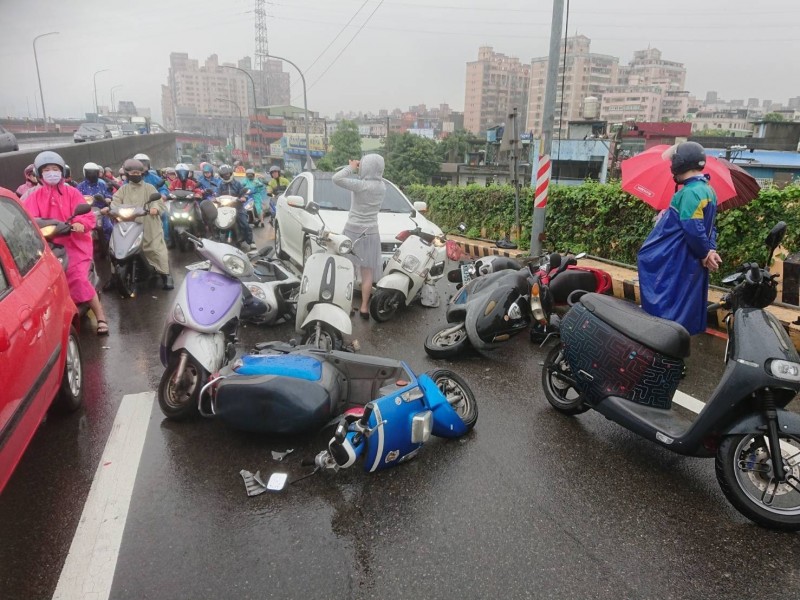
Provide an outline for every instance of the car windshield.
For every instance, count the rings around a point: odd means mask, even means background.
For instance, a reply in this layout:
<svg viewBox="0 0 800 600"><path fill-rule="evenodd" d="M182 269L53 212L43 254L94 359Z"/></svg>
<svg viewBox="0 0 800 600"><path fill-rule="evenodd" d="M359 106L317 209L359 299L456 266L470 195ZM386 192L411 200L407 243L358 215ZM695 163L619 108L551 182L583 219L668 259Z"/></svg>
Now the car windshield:
<svg viewBox="0 0 800 600"><path fill-rule="evenodd" d="M330 178L315 177L314 184L314 200L322 209L344 211L349 211L351 204L351 192L334 184ZM400 192L392 184L386 182L386 194L380 212L401 213L408 214L414 209Z"/></svg>
<svg viewBox="0 0 800 600"><path fill-rule="evenodd" d="M82 124L79 129L80 132L87 133L98 133L103 132L103 126L99 124Z"/></svg>

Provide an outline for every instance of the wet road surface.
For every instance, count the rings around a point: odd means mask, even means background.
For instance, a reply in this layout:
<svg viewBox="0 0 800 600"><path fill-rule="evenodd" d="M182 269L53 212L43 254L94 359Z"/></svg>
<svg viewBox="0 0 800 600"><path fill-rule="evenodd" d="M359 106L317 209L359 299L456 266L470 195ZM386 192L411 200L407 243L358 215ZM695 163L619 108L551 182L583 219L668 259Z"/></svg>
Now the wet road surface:
<svg viewBox="0 0 800 600"><path fill-rule="evenodd" d="M777 534L752 525L729 505L716 484L713 461L676 456L590 412L571 419L554 412L541 393L540 364L546 353L522 335L487 357L473 355L454 362L430 360L421 348L424 336L444 319L444 310L411 306L385 325L353 319L354 333L365 353L406 360L416 372L445 366L464 376L477 396L480 416L473 432L461 440L430 442L414 461L378 474L366 474L357 466L337 474L318 474L279 493L247 498L239 470L286 471L292 480L310 471L299 463L324 448L328 436L279 439L238 432L212 421L168 422L155 404L152 409L109 598L492 598L794 598L800 596L800 570L794 559L800 549L799 536ZM156 390L163 369L158 358L158 340L171 293L155 288L130 301L104 294L112 336L98 339L87 321L82 334L86 379L84 408L70 417L50 417L42 426L0 499L0 598L50 598L54 592L118 408L124 395ZM701 399L708 395L722 371L723 340L706 336L693 341L693 355L682 391ZM240 336L245 348L257 341L294 337L291 324L271 328L243 327ZM177 285L193 255L170 253ZM273 461L269 451L295 449L281 464ZM256 239L263 244L268 230L257 230Z"/></svg>

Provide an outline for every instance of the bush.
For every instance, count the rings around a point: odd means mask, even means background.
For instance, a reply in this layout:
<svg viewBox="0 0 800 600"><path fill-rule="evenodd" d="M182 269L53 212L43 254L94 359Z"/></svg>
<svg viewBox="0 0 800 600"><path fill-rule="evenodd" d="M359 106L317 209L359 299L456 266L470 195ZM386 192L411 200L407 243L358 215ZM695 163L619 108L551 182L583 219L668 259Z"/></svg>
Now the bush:
<svg viewBox="0 0 800 600"><path fill-rule="evenodd" d="M547 240L542 246L547 250L584 252L635 266L637 252L652 227L656 212L643 202L621 190L619 182L604 184L588 181L578 186L553 185L550 190L545 229ZM717 212L718 250L724 261L722 271L714 276L715 281L744 262L765 260L764 241L769 230L780 220L787 222L787 233L782 246L790 252L796 250L800 231L800 183L782 189L768 188L761 191L759 197L743 208ZM441 187L413 185L406 190L411 199L427 202L429 217L446 231L454 231L460 222L466 222L470 233L480 230L487 239L497 239L509 232L514 238L514 191L512 186L449 186ZM520 192L520 212L523 238L517 242L522 250L529 250L532 213L532 189L526 186Z"/></svg>

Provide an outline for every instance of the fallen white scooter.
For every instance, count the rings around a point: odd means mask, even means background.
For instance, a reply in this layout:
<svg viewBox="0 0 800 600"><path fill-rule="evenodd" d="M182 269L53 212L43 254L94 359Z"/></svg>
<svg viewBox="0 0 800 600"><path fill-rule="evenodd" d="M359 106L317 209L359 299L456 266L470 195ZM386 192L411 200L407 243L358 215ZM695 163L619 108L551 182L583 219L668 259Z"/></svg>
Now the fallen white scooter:
<svg viewBox="0 0 800 600"><path fill-rule="evenodd" d="M327 227L319 214L319 206L312 201L307 201L299 196L290 196L286 199L289 206L300 208L318 217L322 226L319 232L304 228L304 232L317 247L323 248L322 252L314 252L305 260L297 302L296 331L303 334L301 343L329 350L340 350L343 345L343 335L350 335L352 330L350 317L355 281L355 268L346 255L353 253L353 243L347 236L332 233Z"/></svg>
<svg viewBox="0 0 800 600"><path fill-rule="evenodd" d="M444 235L437 235L422 231L418 224L415 229L402 231L396 237L402 244L388 261L381 278L376 284L376 289L370 300L370 315L378 322L388 321L401 305L408 305L418 298L424 307L439 307L439 295L435 287L436 282L444 275L447 259L458 261L464 252L454 241L446 239Z"/></svg>

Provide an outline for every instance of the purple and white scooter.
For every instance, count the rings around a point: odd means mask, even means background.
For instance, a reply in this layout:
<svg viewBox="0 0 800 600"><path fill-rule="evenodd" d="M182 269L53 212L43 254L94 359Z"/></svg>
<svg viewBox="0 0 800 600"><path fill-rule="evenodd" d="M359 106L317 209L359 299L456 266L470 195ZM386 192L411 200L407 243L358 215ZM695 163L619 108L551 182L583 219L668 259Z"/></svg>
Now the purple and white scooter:
<svg viewBox="0 0 800 600"><path fill-rule="evenodd" d="M166 416L176 420L187 418L197 412L199 393L211 374L217 371L236 354L234 344L243 302L243 288L241 278L253 276L254 270L251 262L245 254L230 245L196 237L185 233L186 238L195 245L197 253L210 263L208 270L199 269L190 271L181 284L167 315L160 346L160 357L165 369L160 382L158 392L159 405Z"/></svg>

